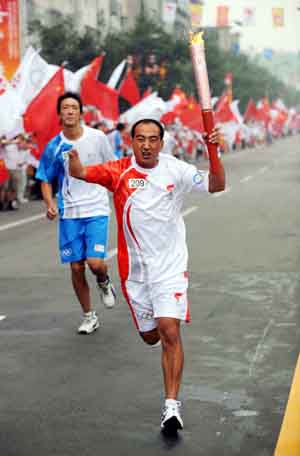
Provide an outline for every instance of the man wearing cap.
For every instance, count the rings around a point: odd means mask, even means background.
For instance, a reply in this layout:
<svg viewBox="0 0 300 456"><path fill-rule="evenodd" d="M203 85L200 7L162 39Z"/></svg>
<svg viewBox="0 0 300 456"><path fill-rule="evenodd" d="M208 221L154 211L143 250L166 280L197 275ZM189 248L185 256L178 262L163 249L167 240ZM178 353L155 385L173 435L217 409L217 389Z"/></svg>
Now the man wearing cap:
<svg viewBox="0 0 300 456"><path fill-rule="evenodd" d="M113 193L118 226L118 266L123 293L129 305L134 322L143 340L150 345L162 345L162 363L165 391L165 401L161 421L162 430L169 433L184 428L180 412L181 403L177 400L182 376L184 357L180 331L180 321L190 321L190 315L187 294L188 281L187 272L188 253L185 238L185 226L180 212L185 194L193 191L214 193L225 189L225 173L221 162L217 173L197 170L195 166L183 162L169 155L162 154L164 130L162 125L155 119L140 119L131 128L133 156L112 162L91 166L83 166L75 149L69 152L69 169L72 176L85 181L102 185ZM208 137L211 142L219 143L220 135L217 129Z"/></svg>

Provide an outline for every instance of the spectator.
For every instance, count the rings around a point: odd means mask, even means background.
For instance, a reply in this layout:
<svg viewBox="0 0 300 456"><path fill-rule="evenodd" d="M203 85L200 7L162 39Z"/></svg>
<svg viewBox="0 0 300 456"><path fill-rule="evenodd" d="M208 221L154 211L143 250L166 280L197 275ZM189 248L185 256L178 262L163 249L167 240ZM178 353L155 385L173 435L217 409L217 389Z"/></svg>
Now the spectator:
<svg viewBox="0 0 300 456"><path fill-rule="evenodd" d="M108 138L113 149L115 155L117 159L119 159L123 157L126 150L126 146L124 142L123 137L125 135L126 127L124 123L118 123L116 127L112 132L108 134Z"/></svg>

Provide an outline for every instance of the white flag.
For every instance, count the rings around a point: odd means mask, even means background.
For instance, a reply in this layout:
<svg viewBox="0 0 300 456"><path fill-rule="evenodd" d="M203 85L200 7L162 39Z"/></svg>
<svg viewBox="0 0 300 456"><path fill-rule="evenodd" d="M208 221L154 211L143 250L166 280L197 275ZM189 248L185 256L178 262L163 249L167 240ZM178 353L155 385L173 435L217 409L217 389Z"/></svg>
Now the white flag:
<svg viewBox="0 0 300 456"><path fill-rule="evenodd" d="M64 69L64 76L65 90L68 91L74 92L79 94L80 90L81 82L89 67L89 65L88 65L81 68L75 72L69 71L71 70Z"/></svg>
<svg viewBox="0 0 300 456"><path fill-rule="evenodd" d="M48 64L33 47L29 47L26 52L11 82L12 86L16 91L27 108L27 106L40 91L44 85L46 85L50 78L52 77L56 70L50 66Z"/></svg>
<svg viewBox="0 0 300 456"><path fill-rule="evenodd" d="M168 111L165 101L161 98L157 96L157 92L153 92L147 97L141 100L141 101L125 112L120 116L120 121L132 125L139 120L145 118L149 118L159 120L164 113Z"/></svg>
<svg viewBox="0 0 300 456"><path fill-rule="evenodd" d="M17 93L12 87L8 87L4 93L0 97L0 136L4 135L8 138L14 137L19 133L23 131L23 123L22 114L24 111L24 106Z"/></svg>
<svg viewBox="0 0 300 456"><path fill-rule="evenodd" d="M124 70L125 66L127 62L126 60L123 60L113 71L106 85L114 89L115 89L119 81Z"/></svg>
<svg viewBox="0 0 300 456"><path fill-rule="evenodd" d="M233 113L235 116L238 122L241 124L243 123L243 117L240 112L239 109L239 100L234 100L234 101L230 103L230 108Z"/></svg>

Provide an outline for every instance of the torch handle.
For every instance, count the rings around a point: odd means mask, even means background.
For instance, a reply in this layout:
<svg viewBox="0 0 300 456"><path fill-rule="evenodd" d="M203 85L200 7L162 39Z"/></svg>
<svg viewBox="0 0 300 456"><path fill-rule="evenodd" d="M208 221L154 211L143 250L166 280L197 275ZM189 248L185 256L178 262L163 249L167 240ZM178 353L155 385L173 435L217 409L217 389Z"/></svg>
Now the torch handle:
<svg viewBox="0 0 300 456"><path fill-rule="evenodd" d="M212 174L216 174L217 173L219 169L218 146L217 144L212 143L208 141L208 138L214 128L214 121L213 114L212 110L202 110L204 128L206 133L207 133L206 144L207 146L210 165L210 170Z"/></svg>

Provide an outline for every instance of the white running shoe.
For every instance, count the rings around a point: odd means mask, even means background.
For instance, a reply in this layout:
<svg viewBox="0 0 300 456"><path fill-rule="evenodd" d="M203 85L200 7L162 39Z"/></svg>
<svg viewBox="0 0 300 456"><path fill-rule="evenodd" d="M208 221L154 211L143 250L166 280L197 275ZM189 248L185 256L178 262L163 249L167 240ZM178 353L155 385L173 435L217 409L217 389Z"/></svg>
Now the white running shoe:
<svg viewBox="0 0 300 456"><path fill-rule="evenodd" d="M106 308L111 308L115 306L116 298L116 293L112 283L109 278L104 282L97 282L98 287L101 299L103 303Z"/></svg>
<svg viewBox="0 0 300 456"><path fill-rule="evenodd" d="M167 404L163 407L161 419L161 429L167 433L176 433L178 429L179 430L183 429L183 421L181 416L180 413L181 402L173 400L171 404Z"/></svg>
<svg viewBox="0 0 300 456"><path fill-rule="evenodd" d="M98 317L95 312L91 312L91 313L85 315L81 324L78 329L78 333L83 334L89 334L93 332L97 329L98 329L100 325Z"/></svg>

